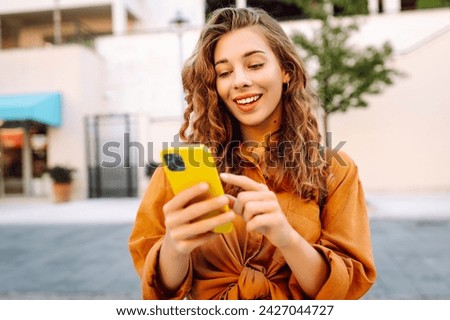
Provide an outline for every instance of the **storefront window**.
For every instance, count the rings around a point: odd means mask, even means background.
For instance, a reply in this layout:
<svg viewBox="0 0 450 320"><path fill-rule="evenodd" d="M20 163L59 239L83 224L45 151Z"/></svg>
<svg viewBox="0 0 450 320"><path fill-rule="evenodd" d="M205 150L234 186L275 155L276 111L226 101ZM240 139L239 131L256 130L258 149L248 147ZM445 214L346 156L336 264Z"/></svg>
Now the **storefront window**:
<svg viewBox="0 0 450 320"><path fill-rule="evenodd" d="M45 172L47 160L47 126L33 122L26 124L22 123L23 127L3 128L0 129L0 196L6 194L22 194L25 192L24 183L25 185L24 177L26 175L24 170L31 170L31 178L36 179L41 178ZM30 157L24 157L24 152L31 152L31 164L24 163L24 159L30 159ZM28 149L26 146L25 139L29 136L30 141Z"/></svg>
<svg viewBox="0 0 450 320"><path fill-rule="evenodd" d="M32 158L33 178L41 178L45 172L47 164L47 139L46 126L42 125L33 125L30 129L30 138L32 154Z"/></svg>
<svg viewBox="0 0 450 320"><path fill-rule="evenodd" d="M2 171L3 179L3 192L6 194L19 194L23 192L22 179L22 151L24 132L22 128L15 128L11 129L0 129L1 159Z"/></svg>

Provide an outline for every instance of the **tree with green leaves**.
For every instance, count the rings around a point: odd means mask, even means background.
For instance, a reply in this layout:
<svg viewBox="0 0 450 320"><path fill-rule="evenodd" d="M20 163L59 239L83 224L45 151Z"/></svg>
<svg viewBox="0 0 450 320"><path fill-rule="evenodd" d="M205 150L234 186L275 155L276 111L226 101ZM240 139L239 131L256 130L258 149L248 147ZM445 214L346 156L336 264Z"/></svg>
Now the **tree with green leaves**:
<svg viewBox="0 0 450 320"><path fill-rule="evenodd" d="M329 115L338 112L344 112L352 108L368 107L367 96L381 93L384 87L393 84L393 78L401 73L387 66L387 61L392 57L393 49L388 43L384 43L381 48L369 47L357 49L350 44L350 36L359 29L355 18L348 17L344 18L336 18L331 11L338 6L341 15L350 15L363 12L364 5L354 6L349 0L319 1L286 0L287 2L296 3L312 18L320 20L320 26L315 32L313 37L309 38L303 34L297 33L292 36L293 41L298 47L306 62L311 62L317 65L317 70L311 74L321 103L323 129L325 138L329 129L328 125ZM330 142L326 138L326 145L329 146Z"/></svg>

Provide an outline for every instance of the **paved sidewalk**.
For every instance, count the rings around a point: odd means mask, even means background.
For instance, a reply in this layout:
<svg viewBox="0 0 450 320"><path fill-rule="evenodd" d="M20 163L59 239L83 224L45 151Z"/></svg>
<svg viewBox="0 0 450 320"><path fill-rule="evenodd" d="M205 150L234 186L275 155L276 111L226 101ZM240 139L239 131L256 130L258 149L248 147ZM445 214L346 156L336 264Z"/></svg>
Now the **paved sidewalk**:
<svg viewBox="0 0 450 320"><path fill-rule="evenodd" d="M13 199L0 199L0 299L140 299L140 285L127 249L127 241L140 199L96 199L57 204L45 200ZM418 197L398 196L368 196L374 252L378 271L378 281L364 299L450 299L450 251L448 247L450 240L450 194Z"/></svg>

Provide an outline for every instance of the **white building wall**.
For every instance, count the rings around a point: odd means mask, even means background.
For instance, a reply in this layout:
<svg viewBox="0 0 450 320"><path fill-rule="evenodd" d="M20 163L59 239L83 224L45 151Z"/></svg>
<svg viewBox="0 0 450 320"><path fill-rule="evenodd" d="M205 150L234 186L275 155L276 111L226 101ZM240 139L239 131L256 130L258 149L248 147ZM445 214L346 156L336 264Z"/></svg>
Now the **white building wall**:
<svg viewBox="0 0 450 320"><path fill-rule="evenodd" d="M76 45L58 47L29 49L15 49L2 51L0 55L1 72L0 77L0 94L14 94L57 91L62 93L62 127L55 128L49 127L48 134L48 166L61 165L69 166L76 169L74 184L74 198L86 198L87 192L86 152L84 125L83 119L86 114L95 114L101 112L103 102L101 94L101 63L99 59L92 51ZM46 194L50 195L50 191L46 189ZM50 189L50 184L45 187Z"/></svg>
<svg viewBox="0 0 450 320"><path fill-rule="evenodd" d="M446 9L429 9L427 10L406 11L388 15L382 14L363 16L358 16L357 21L359 24L359 31L352 36L351 43L357 47L364 47L369 45L376 46L380 46L387 41L392 45L396 54L400 54L411 50L437 35L447 32L450 27L449 18L449 11ZM319 26L318 21L308 20L282 22L282 26L287 33L291 34L297 31L305 34L311 36Z"/></svg>
<svg viewBox="0 0 450 320"><path fill-rule="evenodd" d="M352 110L347 113L332 115L330 125L335 145L340 141L347 141L344 148L358 163L363 184L369 192L450 192L450 171L448 167L450 159L450 58L450 32L442 36L422 47L408 54L400 55L395 58L394 67L406 73L406 77L395 81L394 85L386 89L382 95L370 97L368 109Z"/></svg>
<svg viewBox="0 0 450 320"><path fill-rule="evenodd" d="M105 74L104 82L107 110L122 112L147 112L151 118L181 117L182 108L181 65L192 52L199 33L195 30L183 33L181 41L182 53L180 57L180 40L174 32L164 32L123 37L101 37L96 42L96 51L104 62Z"/></svg>
<svg viewBox="0 0 450 320"><path fill-rule="evenodd" d="M378 12L378 8L379 8L378 4L378 0L368 0L368 10L370 14L377 14Z"/></svg>
<svg viewBox="0 0 450 320"><path fill-rule="evenodd" d="M337 145L340 141L346 141L343 150L350 154L358 164L365 189L369 192L450 192L450 170L445 169L450 159L450 66L449 62L450 50L450 26L448 20L448 10L443 9L412 11L386 15L373 15L360 18L360 31L352 39L353 45L361 47L370 45L379 46L387 40L391 43L395 52L395 58L391 63L394 68L407 74L405 78L395 78L395 84L389 87L380 95L370 97L368 109L352 109L345 113L332 114L328 128L333 133L333 145ZM295 30L311 35L317 23L312 21L286 23L285 27L288 32Z"/></svg>
<svg viewBox="0 0 450 320"><path fill-rule="evenodd" d="M103 94L105 98L105 113L131 113L139 116L139 139L145 150L145 161L160 161L159 154L165 143L173 141L179 130L184 109L184 102L181 83L181 64L192 52L198 36L198 30L191 30L183 33L181 39L182 53L180 57L180 39L174 31L167 31L148 34L140 34L123 37L107 37L99 38L96 42L96 50L102 59L105 77L103 83ZM144 191L147 181L144 177L143 170L139 170L140 193Z"/></svg>
<svg viewBox="0 0 450 320"><path fill-rule="evenodd" d="M383 2L384 13L387 14L396 13L400 12L401 8L401 1L399 0L382 0Z"/></svg>
<svg viewBox="0 0 450 320"><path fill-rule="evenodd" d="M143 0L145 4L145 8L144 15L145 15L137 29L143 31L165 30L171 27L171 21L179 14L187 20L187 26L192 27L199 27L203 25L205 21L204 15L205 15L205 0L191 0L187 1L183 0L167 0L163 1L157 0Z"/></svg>
<svg viewBox="0 0 450 320"><path fill-rule="evenodd" d="M352 40L356 46L379 45L389 40L395 49L394 67L409 74L408 78L396 78L394 86L390 87L381 95L370 98L370 105L367 109L351 110L344 114L336 114L331 117L330 124L334 142L347 141L344 148L357 162L361 170L361 177L367 192L379 192L450 191L450 171L443 170L450 157L448 124L450 107L449 66L448 10L438 9L361 17L361 30ZM158 159L159 150L164 141L172 141L179 128L179 122L160 119L179 115L179 77L177 37L172 33L156 33L124 38L102 38L97 43L98 50L107 65L108 73L106 90L109 97L108 108L142 113L149 117L148 126L142 133L143 143L153 143L153 158ZM283 22L283 26L288 33L296 29L311 35L317 25L315 21ZM189 56L197 40L199 30L186 32L183 37L183 58Z"/></svg>
<svg viewBox="0 0 450 320"><path fill-rule="evenodd" d="M75 48L34 49L21 51L9 50L0 52L0 63L2 70L0 77L0 93L13 93L17 90L41 91L46 90L62 90L64 98L64 123L61 129L51 129L50 134L54 151L50 151L50 164L73 164L81 168L77 173L80 186L86 187L85 174L85 142L79 136L82 131L82 117L89 113L131 113L139 116L139 137L149 155L144 158L158 160L159 152L164 142L173 141L181 122L180 43L175 30L167 24L176 13L178 3L186 9L182 13L189 17L190 24L183 32L181 40L183 60L190 55L197 40L200 28L195 26L195 14L189 14L189 8L194 9L196 1L171 1L172 7L166 7L166 1L146 0L145 4L160 13L159 18L148 25L154 32L117 37L103 37L96 41L97 57L87 49ZM370 107L332 116L330 125L335 145L340 141L347 141L343 149L355 159L359 166L363 183L368 192L384 192L450 191L450 172L445 166L450 158L448 122L450 106L449 87L449 64L448 9L438 9L383 15L373 15L361 18L362 25L359 34L353 38L355 45L379 45L386 40L391 41L396 53L394 66L408 74L407 78L399 79L381 95L370 98ZM289 32L297 30L311 34L316 22L312 21L284 22L283 27ZM147 181L141 178L141 193Z"/></svg>

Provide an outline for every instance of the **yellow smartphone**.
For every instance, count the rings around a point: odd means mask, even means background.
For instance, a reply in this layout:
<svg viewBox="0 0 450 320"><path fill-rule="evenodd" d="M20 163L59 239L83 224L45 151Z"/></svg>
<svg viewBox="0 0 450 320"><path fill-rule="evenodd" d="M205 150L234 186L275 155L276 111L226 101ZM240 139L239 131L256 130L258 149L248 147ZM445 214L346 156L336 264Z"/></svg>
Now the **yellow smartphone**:
<svg viewBox="0 0 450 320"><path fill-rule="evenodd" d="M223 195L224 193L220 178L215 163L214 158L207 146L200 144L187 144L175 147L170 147L161 151L161 157L163 168L175 195L180 192L201 182L207 182L210 186L208 198L197 198L192 201L195 202L212 197ZM232 231L233 227L233 223L227 223L212 229L216 233L228 233ZM230 210L227 205L220 210L215 210L204 216L202 218L210 217Z"/></svg>

